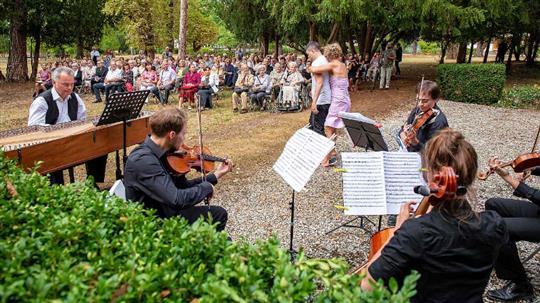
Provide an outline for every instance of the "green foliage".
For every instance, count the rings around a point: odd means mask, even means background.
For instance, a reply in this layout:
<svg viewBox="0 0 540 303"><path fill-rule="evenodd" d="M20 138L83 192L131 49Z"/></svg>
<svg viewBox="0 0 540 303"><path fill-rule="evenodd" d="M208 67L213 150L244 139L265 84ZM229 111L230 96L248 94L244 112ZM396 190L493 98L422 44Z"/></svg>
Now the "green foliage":
<svg viewBox="0 0 540 303"><path fill-rule="evenodd" d="M502 97L497 104L504 107L519 108L533 108L540 109L540 85L536 84L535 85L515 86L509 89L504 89Z"/></svg>
<svg viewBox="0 0 540 303"><path fill-rule="evenodd" d="M440 49L440 43L436 42L427 42L423 40L418 41L418 43L420 50L420 52L424 54L428 54L433 55L439 53Z"/></svg>
<svg viewBox="0 0 540 303"><path fill-rule="evenodd" d="M120 52L125 52L130 49L127 43L127 39L125 34L117 28L108 26L105 27L99 48L102 50L110 49L112 50L116 50Z"/></svg>
<svg viewBox="0 0 540 303"><path fill-rule="evenodd" d="M275 238L253 244L242 242L228 242L226 233L216 232L215 227L201 221L189 226L184 219L157 219L138 204L124 201L94 189L90 184L77 183L64 186L49 186L48 179L34 172L27 174L0 155L0 280L0 301L5 302L109 302L113 301L132 302L188 302L198 299L202 302L304 302L310 298L317 302L407 302L415 293L414 289L418 276L417 272L407 278L400 291L393 281L388 289L375 283L371 292L362 292L358 285L361 277L348 275L346 262L334 259L308 259L301 253L294 264L290 262L288 253L282 249Z"/></svg>
<svg viewBox="0 0 540 303"><path fill-rule="evenodd" d="M175 38L177 38L179 33L179 1L161 0L107 0L103 11L109 16L114 17L119 19L119 29L125 33L128 45L142 49L152 53L158 48L163 48L168 45L172 45ZM197 51L203 46L214 43L218 38L218 27L211 16L208 16L202 12L199 0L189 0L188 9L188 21L187 44Z"/></svg>
<svg viewBox="0 0 540 303"><path fill-rule="evenodd" d="M440 64L438 67L438 84L440 85L443 97L448 100L471 103L490 104L497 103L501 96L506 76L505 70L505 66L501 64Z"/></svg>

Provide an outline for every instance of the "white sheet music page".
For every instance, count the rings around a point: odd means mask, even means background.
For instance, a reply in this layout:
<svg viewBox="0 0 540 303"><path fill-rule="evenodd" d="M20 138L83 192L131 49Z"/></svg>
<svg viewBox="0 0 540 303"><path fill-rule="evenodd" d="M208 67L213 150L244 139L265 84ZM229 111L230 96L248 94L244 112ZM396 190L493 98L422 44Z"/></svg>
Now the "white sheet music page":
<svg viewBox="0 0 540 303"><path fill-rule="evenodd" d="M288 184L297 192L302 190L324 158L333 148L335 143L331 140L306 128L302 128L295 133L287 142L283 151L273 167L274 171L280 175L284 180Z"/></svg>
<svg viewBox="0 0 540 303"><path fill-rule="evenodd" d="M346 215L378 215L387 213L384 171L384 155L380 152L371 152L367 153L342 153L342 166L345 171L343 174L343 196Z"/></svg>
<svg viewBox="0 0 540 303"><path fill-rule="evenodd" d="M402 203L410 201L416 201L418 206L423 197L421 195L415 194L413 190L415 186L425 184L420 170L421 168L421 158L418 153L408 152L384 152L384 171L386 192L387 214L398 214Z"/></svg>

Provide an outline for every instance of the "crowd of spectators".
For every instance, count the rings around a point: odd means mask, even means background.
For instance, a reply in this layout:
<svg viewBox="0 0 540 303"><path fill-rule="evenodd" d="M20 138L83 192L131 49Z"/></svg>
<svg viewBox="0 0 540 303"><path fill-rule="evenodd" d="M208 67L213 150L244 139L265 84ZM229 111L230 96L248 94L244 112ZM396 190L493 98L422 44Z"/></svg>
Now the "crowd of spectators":
<svg viewBox="0 0 540 303"><path fill-rule="evenodd" d="M141 51L138 56L124 57L120 56L116 57L108 50L102 55L97 48L93 48L89 57L77 60L69 58L51 63L42 63L36 80L34 97L43 91L52 87L51 74L56 67L63 66L71 67L75 72L75 88L80 93L94 93L95 103L102 102L113 92L121 91L150 90L161 104L168 104L171 93L178 93L179 106L183 107L187 104L188 110L196 106L196 100L200 100L199 105L202 110L212 108L212 100L221 89L226 88L231 89L233 110L242 113L248 112L249 104L263 109L267 97L275 99L279 95L293 104L297 102L300 86L312 77L307 69L312 63L303 56L292 53L275 56L260 56L256 54L245 55L243 50L239 49L232 55L205 54L177 60L168 47L160 56L156 55L152 60ZM387 51L382 54L376 52L370 60L368 55L348 54L342 58L349 71L350 89L354 91L359 87L361 81L374 80L381 67L386 66L390 68L391 63L387 62L384 55ZM397 59L394 51L393 59Z"/></svg>

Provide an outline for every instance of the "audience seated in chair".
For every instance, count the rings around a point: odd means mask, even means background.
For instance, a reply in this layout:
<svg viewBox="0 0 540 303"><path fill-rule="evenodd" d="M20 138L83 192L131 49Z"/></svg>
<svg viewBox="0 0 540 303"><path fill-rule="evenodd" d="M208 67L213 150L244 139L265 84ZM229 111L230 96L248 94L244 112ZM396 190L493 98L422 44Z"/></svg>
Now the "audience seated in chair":
<svg viewBox="0 0 540 303"><path fill-rule="evenodd" d="M243 62L240 67L240 71L239 75L234 87L232 97L232 101L233 111L238 111L238 106L241 102L241 109L240 113L246 113L248 110L248 93L250 89L253 85L254 81L253 75L251 73L247 64Z"/></svg>
<svg viewBox="0 0 540 303"><path fill-rule="evenodd" d="M196 70L197 68L195 64L189 66L189 71L184 75L181 88L180 87L179 100L179 106L182 107L184 101L186 98L189 102L188 109L192 109L194 102L194 95L198 90L199 86L201 82L201 76Z"/></svg>
<svg viewBox="0 0 540 303"><path fill-rule="evenodd" d="M282 87L281 105L288 109L299 109L299 93L301 89L301 86L305 79L302 76L297 70L297 66L295 62L290 62L288 65L288 70L283 73L281 81Z"/></svg>
<svg viewBox="0 0 540 303"><path fill-rule="evenodd" d="M265 97L271 93L272 86L271 82L270 77L266 72L266 67L264 64L258 66L257 74L254 78L254 83L250 91L249 96L251 100L251 103L257 106L262 109L264 104L263 103Z"/></svg>

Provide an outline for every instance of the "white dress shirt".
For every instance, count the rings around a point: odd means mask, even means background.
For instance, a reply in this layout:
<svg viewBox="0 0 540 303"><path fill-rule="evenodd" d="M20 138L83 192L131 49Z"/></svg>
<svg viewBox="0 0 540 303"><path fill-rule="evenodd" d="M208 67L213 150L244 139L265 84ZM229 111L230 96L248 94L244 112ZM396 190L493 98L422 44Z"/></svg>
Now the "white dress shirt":
<svg viewBox="0 0 540 303"><path fill-rule="evenodd" d="M109 69L111 70L108 70L105 80L107 80L107 83L111 83L113 79L120 79L115 81L116 82L117 82L121 81L122 77L122 70L118 68L114 69L116 70Z"/></svg>
<svg viewBox="0 0 540 303"><path fill-rule="evenodd" d="M176 73L171 68L167 68L167 70L161 70L159 75L160 79L161 85L165 86L175 82L176 80Z"/></svg>
<svg viewBox="0 0 540 303"><path fill-rule="evenodd" d="M44 98L40 96L35 99L32 103L29 110L28 126L37 125L47 125L45 121L46 115L48 108L47 103ZM57 121L57 124L71 121L68 112L68 101L71 96L69 95L64 99L62 99L55 89L54 87L51 89L53 100L55 100L58 108L59 114ZM86 120L86 108L81 98L75 93L76 98L77 96L78 103L77 120Z"/></svg>

